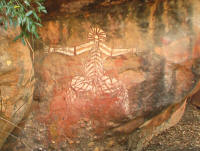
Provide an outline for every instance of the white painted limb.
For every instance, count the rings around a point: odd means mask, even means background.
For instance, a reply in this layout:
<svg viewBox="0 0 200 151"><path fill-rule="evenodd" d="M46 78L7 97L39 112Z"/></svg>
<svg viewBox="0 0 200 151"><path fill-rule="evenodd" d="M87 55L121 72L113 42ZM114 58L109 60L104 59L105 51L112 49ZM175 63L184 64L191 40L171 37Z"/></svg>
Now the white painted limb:
<svg viewBox="0 0 200 151"><path fill-rule="evenodd" d="M43 52L48 53L60 53L65 55L74 56L74 47L64 47L66 48L59 47L55 48L51 47L49 48L45 48L45 51Z"/></svg>
<svg viewBox="0 0 200 151"><path fill-rule="evenodd" d="M78 55L87 51L91 50L93 46L94 43L92 41L78 46L72 47L55 47L45 48L45 53L60 53L65 55L72 56Z"/></svg>
<svg viewBox="0 0 200 151"><path fill-rule="evenodd" d="M94 42L92 41L89 42L78 46L76 46L76 54L78 55L84 52L91 50L94 44Z"/></svg>
<svg viewBox="0 0 200 151"><path fill-rule="evenodd" d="M110 48L104 44L102 43L100 43L99 45L99 49L102 50L100 51L106 55L111 56L116 56L124 54L131 52L132 53L136 53L136 48L122 49L114 49Z"/></svg>
<svg viewBox="0 0 200 151"><path fill-rule="evenodd" d="M55 50L52 52L60 53L65 55L74 56L74 48L66 47L64 48L52 48Z"/></svg>
<svg viewBox="0 0 200 151"><path fill-rule="evenodd" d="M79 76L77 76L73 78L71 84L72 88L76 90L77 92L81 92L88 91L92 90L93 86L92 86L90 81L86 80L85 77Z"/></svg>

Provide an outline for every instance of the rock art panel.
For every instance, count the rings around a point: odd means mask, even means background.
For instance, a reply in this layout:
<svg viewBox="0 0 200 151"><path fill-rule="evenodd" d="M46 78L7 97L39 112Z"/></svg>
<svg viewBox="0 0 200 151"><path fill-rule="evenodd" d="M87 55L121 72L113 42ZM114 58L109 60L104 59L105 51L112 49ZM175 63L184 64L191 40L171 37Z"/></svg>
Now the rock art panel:
<svg viewBox="0 0 200 151"><path fill-rule="evenodd" d="M65 52L64 50L60 51L59 50L50 48L50 52L56 52L61 53L67 55L77 55L86 51L89 51L89 55L82 65L82 71L83 75L81 76L76 76L72 78L69 89L67 91L67 100L71 101L72 102L77 101L79 98L81 101L81 97L98 99L98 97L111 97L111 98L116 96L119 101L124 108L125 112L129 113L128 112L129 109L128 92L127 90L121 81L119 81L115 78L110 77L106 72L103 67L103 61L102 54L105 54L111 56L115 56L133 51L134 50L128 49L111 49L102 43L106 37L106 34L101 29L97 28L92 28L91 31L88 36L88 39L91 40L90 42L79 46L75 46L74 48L65 48ZM72 50L73 52L69 53L71 52L67 50Z"/></svg>
<svg viewBox="0 0 200 151"><path fill-rule="evenodd" d="M66 140L70 145L71 141L73 145L78 151L78 142L83 145L89 143L90 139L95 140L95 144L98 144L95 139L106 141L103 138L111 136L121 139L118 135L127 135L139 128L144 138L148 137L143 130L148 131L148 127L152 127L149 133L152 137L154 133L153 129L158 127L158 132L162 131L166 121L172 117L172 124L167 124L167 128L179 121L184 111L185 103L185 99L195 86L195 84L199 79L198 74L194 74L197 70L197 60L192 53L197 36L192 34L199 31L193 31L190 23L183 20L191 17L191 1L186 2L180 1L176 4L175 1L149 1L145 3L137 1L124 1L111 7L107 2L93 2L83 5L81 10L71 14L62 10L63 16L58 16L45 22L44 28L40 29L42 40L41 46L38 53L35 58L39 58L39 63L36 63L37 75L39 85L36 93L39 99L44 101L44 106L48 106L48 111L44 114L44 118L37 116L45 123L48 133L48 138L54 141L58 144ZM149 125L143 129L141 125L149 122L153 118L156 125ZM181 114L173 115L179 108L183 103ZM138 138L136 136L135 143L141 143ZM164 118L159 122L159 118L154 118L156 116ZM179 18L179 12L183 17ZM55 32L54 37L50 34ZM41 85L44 89L39 90ZM129 142L134 141L132 137ZM83 137L85 141L80 141ZM46 54L42 53L45 49ZM196 50L197 46L194 53L197 54ZM65 5L63 1L62 6Z"/></svg>
<svg viewBox="0 0 200 151"><path fill-rule="evenodd" d="M36 150L40 149L45 150L64 150L68 151L113 150L117 151L136 150L140 151L144 145L155 135L177 123L180 119L185 109L187 97L189 97L197 91L200 76L199 59L199 26L197 23L199 16L198 0L179 1L175 0L165 1L160 0L152 1L143 1L137 0L131 1L125 0L109 1L87 0L83 2L79 0L73 1L49 1L47 3L49 13L43 20L44 26L38 30L42 39L33 42L32 44L35 49L35 59L34 63L36 82L36 87L34 96L36 105L32 110L30 115L24 126L24 131L22 135L23 141L27 143ZM15 148L23 148L19 141ZM24 134L31 137L24 137Z"/></svg>
<svg viewBox="0 0 200 151"><path fill-rule="evenodd" d="M46 50L47 53L56 53L73 57L74 56L81 55L82 53L89 52L85 58L82 57L81 69L79 73L75 73L76 75L71 77L69 81L65 83L67 85L64 89L59 92L55 87L54 96L50 104L50 113L47 117L56 121L57 125L62 128L62 132L59 132L59 136L62 133L66 133L66 137L76 137L77 135L73 127L79 127L80 122L83 119L87 119L91 124L96 134L100 134L107 129L113 125L109 123L115 122L115 120L131 118L130 109L130 103L128 94L128 90L122 81L116 76L111 75L108 71L104 69L104 61L109 57L123 55L121 54L133 53L136 51L134 48L126 49L112 49L105 45L104 42L106 39L106 33L98 27L92 27L88 35L88 41L90 42L78 46L61 48L51 48L51 47ZM51 122L47 124L51 124Z"/></svg>

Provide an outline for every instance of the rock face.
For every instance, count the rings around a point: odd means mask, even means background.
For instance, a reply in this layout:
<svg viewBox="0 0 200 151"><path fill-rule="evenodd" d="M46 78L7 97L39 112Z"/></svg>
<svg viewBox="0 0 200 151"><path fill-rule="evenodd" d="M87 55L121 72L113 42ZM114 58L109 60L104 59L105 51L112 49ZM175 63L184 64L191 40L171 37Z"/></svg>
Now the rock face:
<svg viewBox="0 0 200 151"><path fill-rule="evenodd" d="M200 108L200 91L197 92L197 93L192 96L192 98L191 103L197 107Z"/></svg>
<svg viewBox="0 0 200 151"><path fill-rule="evenodd" d="M40 34L42 38L42 43L37 43L37 48L41 50L36 53L35 69L38 79L38 87L36 93L36 97L44 101L41 106L42 112L44 106L48 108L48 111L37 116L46 125L48 138L57 144L61 144L68 139L68 145L78 150L82 149L89 150L99 145L96 140L103 140L103 144L107 142L110 136L115 143L120 142L125 135L128 135L129 141L128 146L135 150L140 150L146 141L159 132L177 123L183 114L185 106L185 99L193 90L199 79L198 65L199 55L198 39L199 31L198 25L195 21L199 16L195 13L198 9L193 10L192 5L197 5L198 1L164 1L159 1L143 3L138 1L115 4L111 4L104 2L88 2L78 7L76 12L59 12L61 16L53 17L57 12L53 12L52 18L44 23L44 28L40 29ZM87 145L92 141L95 145L89 149ZM73 4L63 2L61 7ZM136 127L140 130L135 131Z"/></svg>
<svg viewBox="0 0 200 151"><path fill-rule="evenodd" d="M197 107L200 108L200 89L199 91L200 85L200 81L197 85L195 90L194 91L195 94L191 97L191 103ZM200 48L200 34L199 37L198 37L196 42L195 45L195 50L197 51L195 51L193 56L195 57L199 57L200 56L199 52ZM197 72L199 73L199 69Z"/></svg>
<svg viewBox="0 0 200 151"><path fill-rule="evenodd" d="M33 69L32 62L30 55L29 49L20 42L22 41L13 42L13 38L19 33L19 29L13 31L12 27L5 32L1 27L0 30L0 85L0 140L0 149L9 134L22 119L25 115L27 111L29 111L30 106L32 101L34 81L33 75L34 75Z"/></svg>
<svg viewBox="0 0 200 151"><path fill-rule="evenodd" d="M54 150L79 151L102 150L113 150L117 151L134 150L141 150L153 136L170 127L177 123L180 119L184 112L187 97L194 93L200 77L200 69L199 62L200 54L199 43L200 27L198 22L200 18L199 0L176 0L164 1L160 0L152 1L142 1L138 0L132 1L121 0L115 1L99 1L92 0L78 1L66 1L54 2L51 6L51 1L47 2L49 13L44 22L44 27L39 30L42 40L34 42L34 48L36 49L34 66L36 75L36 86L34 98L38 100L37 104L24 127L31 127L39 130L33 133L28 128L24 130L28 136L24 141L35 147L32 149L41 148L46 148Z"/></svg>
<svg viewBox="0 0 200 151"><path fill-rule="evenodd" d="M41 101L46 100L40 110L44 110L44 106L48 108L47 112L43 113L42 120L45 123L49 139L57 144L60 144L68 139L68 148L73 147L77 150L92 150L99 145L97 140L101 140L102 146L107 146L106 143L110 141L119 142L123 140L122 138L129 139L128 147L134 150L140 150L153 136L177 123L183 114L185 106L185 100L195 87L199 79L199 69L198 65L199 57L199 25L195 22L199 17L195 11L199 11L199 8L192 9L193 5L197 5L198 1L161 1L157 0L144 3L139 1L118 3L119 4L111 4L104 2L88 2L77 4L75 9L76 13L72 10L68 12L61 8L73 4L63 2L60 7L61 12L52 12L53 17L44 23L44 28L40 28L40 34L42 38L42 43L37 43L37 48L41 50L36 53L35 71L37 72L38 87L36 91L36 95ZM95 145L90 148L86 145L93 141ZM56 13L61 16L54 16ZM139 131L135 131L138 127ZM111 140L107 139L111 136ZM121 150L117 148L114 150Z"/></svg>

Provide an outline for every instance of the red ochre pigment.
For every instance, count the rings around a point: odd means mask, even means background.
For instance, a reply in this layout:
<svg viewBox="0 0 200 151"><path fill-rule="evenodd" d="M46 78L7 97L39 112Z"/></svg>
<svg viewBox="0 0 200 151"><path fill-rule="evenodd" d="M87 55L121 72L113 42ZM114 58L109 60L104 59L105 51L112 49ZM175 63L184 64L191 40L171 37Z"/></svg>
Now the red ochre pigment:
<svg viewBox="0 0 200 151"><path fill-rule="evenodd" d="M120 101L116 96L112 97L106 94L95 98L89 98L77 99L72 102L67 99L66 93L67 89L64 89L61 91L54 90L54 96L49 105L49 114L46 118L46 124L48 127L49 138L54 140L61 141L67 137L73 139L71 138L76 138L81 137L80 128L86 129L91 132L95 135L101 136L107 130L113 126L113 125L109 123L116 123L121 120L125 119L126 115Z"/></svg>

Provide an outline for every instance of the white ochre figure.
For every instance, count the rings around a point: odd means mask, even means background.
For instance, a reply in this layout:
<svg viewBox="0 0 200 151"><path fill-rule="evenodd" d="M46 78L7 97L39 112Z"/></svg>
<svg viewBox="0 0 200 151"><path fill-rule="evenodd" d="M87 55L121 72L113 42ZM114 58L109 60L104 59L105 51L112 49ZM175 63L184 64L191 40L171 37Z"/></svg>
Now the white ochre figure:
<svg viewBox="0 0 200 151"><path fill-rule="evenodd" d="M109 98L115 97L118 99L118 103L122 104L126 112L128 113L129 108L128 91L123 83L119 81L115 78L111 77L104 71L102 53L108 56L116 56L130 52L132 52L136 49L113 49L109 48L104 44L102 43L106 40L106 35L104 31L98 28L92 28L90 33L88 34L88 38L90 42L82 45L71 48L67 47L68 48L50 48L48 52L54 52L61 53L66 55L73 56L78 55L86 51L89 51L89 55L85 62L84 64L83 62L83 75L73 77L68 90L66 93L67 95L67 99L73 102L82 98L92 99L105 97Z"/></svg>

